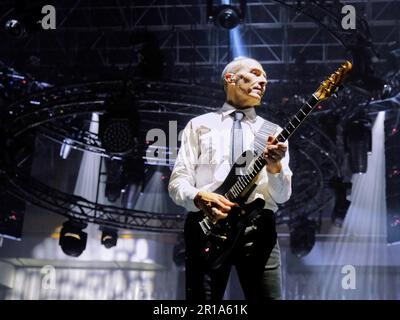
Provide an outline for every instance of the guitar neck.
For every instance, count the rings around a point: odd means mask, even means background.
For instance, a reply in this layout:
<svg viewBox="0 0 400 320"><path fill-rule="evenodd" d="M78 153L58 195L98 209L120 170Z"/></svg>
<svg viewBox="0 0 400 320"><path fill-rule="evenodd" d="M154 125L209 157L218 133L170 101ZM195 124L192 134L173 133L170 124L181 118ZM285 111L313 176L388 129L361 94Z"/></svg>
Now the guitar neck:
<svg viewBox="0 0 400 320"><path fill-rule="evenodd" d="M229 200L233 201L242 196L243 191L252 183L258 174L267 163L263 156L261 155L254 159L246 171L244 175L239 176L237 180L225 195ZM320 100L313 94L310 99L305 103L295 115L282 130L276 138L275 143L281 142L285 142L294 132L311 112L317 105Z"/></svg>
<svg viewBox="0 0 400 320"><path fill-rule="evenodd" d="M293 118L288 123L282 130L278 136L276 138L277 142L285 142L294 132L311 112L317 105L319 101L317 97L313 95L312 95L310 99L305 103L303 105Z"/></svg>

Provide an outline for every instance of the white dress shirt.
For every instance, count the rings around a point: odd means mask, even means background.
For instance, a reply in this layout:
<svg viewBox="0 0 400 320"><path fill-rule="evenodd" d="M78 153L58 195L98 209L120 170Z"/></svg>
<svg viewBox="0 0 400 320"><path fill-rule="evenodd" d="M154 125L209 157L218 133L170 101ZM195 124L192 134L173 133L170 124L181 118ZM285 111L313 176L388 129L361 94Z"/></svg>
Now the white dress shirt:
<svg viewBox="0 0 400 320"><path fill-rule="evenodd" d="M213 192L221 185L227 176L232 166L231 162L231 131L233 123L233 118L230 114L238 110L226 102L217 112L211 112L191 119L183 130L181 144L168 186L169 195L177 205L182 205L187 211L199 211L193 201L199 191ZM256 182L256 186L246 202L250 202L257 198L265 199L265 208L276 212L278 208L277 203L283 203L291 197L291 179L292 173L289 167L289 148L281 161L282 167L280 173L270 174L264 167L258 176ZM256 115L254 108L241 110L245 115L241 122L243 134L243 150L253 150L255 136L265 121L261 117ZM282 130L278 125L275 134L275 136Z"/></svg>

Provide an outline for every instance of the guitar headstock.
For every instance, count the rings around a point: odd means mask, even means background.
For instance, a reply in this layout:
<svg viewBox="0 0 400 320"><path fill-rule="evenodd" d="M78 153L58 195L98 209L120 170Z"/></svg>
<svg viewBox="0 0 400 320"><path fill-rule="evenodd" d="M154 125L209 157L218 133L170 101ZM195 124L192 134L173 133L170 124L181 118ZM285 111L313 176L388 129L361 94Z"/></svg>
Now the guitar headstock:
<svg viewBox="0 0 400 320"><path fill-rule="evenodd" d="M318 99L320 101L321 101L325 100L333 95L351 70L352 68L352 63L348 61L346 61L333 73L332 73L330 77L322 82L320 86L314 94Z"/></svg>

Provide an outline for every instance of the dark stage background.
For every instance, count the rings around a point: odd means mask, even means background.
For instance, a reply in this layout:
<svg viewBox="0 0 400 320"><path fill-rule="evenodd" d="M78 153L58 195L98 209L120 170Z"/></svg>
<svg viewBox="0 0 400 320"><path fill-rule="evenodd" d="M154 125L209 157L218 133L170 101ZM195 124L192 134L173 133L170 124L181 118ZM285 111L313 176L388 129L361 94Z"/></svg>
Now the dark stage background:
<svg viewBox="0 0 400 320"><path fill-rule="evenodd" d="M178 133L190 118L219 108L225 100L219 77L225 65L235 57L246 56L260 60L268 76L268 88L258 114L283 126L325 79L346 60L353 62L353 71L336 96L320 104L290 140L290 163L293 173L293 197L279 208L277 216L281 255L284 299L399 299L400 233L400 137L399 133L400 105L400 1L373 0L331 1L131 1L123 0L15 1L5 0L0 3L0 261L0 299L183 299L184 278L182 228L186 212L168 198L167 185L179 144ZM233 272L225 297L229 299L242 299L242 291ZM87 239L71 249L65 242L65 231L74 232ZM350 24L352 8L355 14L353 28Z"/></svg>

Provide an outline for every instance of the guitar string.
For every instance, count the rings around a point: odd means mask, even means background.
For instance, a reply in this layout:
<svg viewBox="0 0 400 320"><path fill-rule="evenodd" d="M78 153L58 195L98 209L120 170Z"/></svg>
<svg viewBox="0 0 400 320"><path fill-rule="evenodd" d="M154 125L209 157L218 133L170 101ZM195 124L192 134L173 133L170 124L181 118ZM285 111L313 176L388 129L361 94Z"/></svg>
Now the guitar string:
<svg viewBox="0 0 400 320"><path fill-rule="evenodd" d="M262 168L265 164L265 160L260 155L265 148L267 139L267 137L271 135L276 132L277 125L274 124L266 120L265 119L263 124L257 133L254 142L254 153L259 156L253 160L254 166L249 165L249 166L244 175L240 176L234 184L228 191L224 196L229 196L231 193L235 198L240 195L255 176ZM311 112L318 102L317 98L315 102L312 106L308 100L300 109L293 119L289 121L288 125L283 128L277 137L278 141L280 136L282 140L281 142L285 141L305 119L310 112ZM301 112L306 116L298 115L302 118L300 120L297 115ZM295 125L292 123L295 118L299 122ZM304 109L307 105L308 109L304 113L303 107ZM288 129L289 124L293 129L293 131ZM254 176L254 167L255 167L257 172ZM287 136L284 135L286 130Z"/></svg>
<svg viewBox="0 0 400 320"><path fill-rule="evenodd" d="M258 157L254 158L251 162L244 175L241 175L225 195L228 197L232 195L236 198L241 194L246 187L253 179L258 173L262 168L264 164L260 159L260 155L265 148L268 135L269 136L275 134L277 129L277 125L265 119L259 130L256 132L254 142L254 152ZM257 172L253 169L255 168Z"/></svg>

